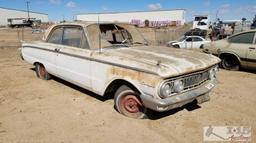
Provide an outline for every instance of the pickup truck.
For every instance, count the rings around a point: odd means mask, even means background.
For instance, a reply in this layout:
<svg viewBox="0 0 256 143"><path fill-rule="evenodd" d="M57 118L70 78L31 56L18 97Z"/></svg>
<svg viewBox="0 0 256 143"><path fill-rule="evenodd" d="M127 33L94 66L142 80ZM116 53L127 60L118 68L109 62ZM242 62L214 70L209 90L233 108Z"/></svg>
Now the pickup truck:
<svg viewBox="0 0 256 143"><path fill-rule="evenodd" d="M27 42L22 43L21 54L22 58L27 62L34 65L37 77L46 80L53 76L63 79L71 83L91 91L101 96L109 96L113 95L115 108L119 113L132 118L143 118L147 117L148 109L161 112L180 107L195 100L199 103L202 103L209 100L209 93L215 86L217 81L216 76L218 69L219 58L203 53L165 47L149 45L138 30L132 25L121 23L104 23L82 22L77 22L73 23L67 23L52 25L46 32L42 41Z"/></svg>

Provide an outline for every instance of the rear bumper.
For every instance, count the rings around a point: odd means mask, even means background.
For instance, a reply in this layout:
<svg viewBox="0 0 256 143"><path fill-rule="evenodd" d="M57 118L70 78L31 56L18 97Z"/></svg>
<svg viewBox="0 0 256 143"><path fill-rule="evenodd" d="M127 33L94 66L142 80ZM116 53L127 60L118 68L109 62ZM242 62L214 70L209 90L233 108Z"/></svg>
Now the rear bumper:
<svg viewBox="0 0 256 143"><path fill-rule="evenodd" d="M197 98L200 103L208 101L209 99L208 93L214 88L217 83L217 80L215 79L204 84L197 88L175 96L163 99L156 99L150 96L146 95L141 95L141 99L143 103L144 106L155 111L161 112L166 111L183 106L184 105L191 102Z"/></svg>

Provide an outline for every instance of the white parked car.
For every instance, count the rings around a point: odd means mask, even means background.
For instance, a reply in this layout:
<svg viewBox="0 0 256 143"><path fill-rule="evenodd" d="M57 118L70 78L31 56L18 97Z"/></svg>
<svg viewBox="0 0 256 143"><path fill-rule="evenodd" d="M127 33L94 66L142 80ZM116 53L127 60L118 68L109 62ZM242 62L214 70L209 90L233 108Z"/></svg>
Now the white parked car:
<svg viewBox="0 0 256 143"><path fill-rule="evenodd" d="M205 39L199 36L186 36L182 37L175 41L171 41L166 44L170 47L172 47L170 46L177 48L203 48L204 44L212 42L210 41Z"/></svg>
<svg viewBox="0 0 256 143"><path fill-rule="evenodd" d="M22 58L29 63L35 65L36 74L39 78L47 80L53 75L79 86L94 92L101 96L106 96L113 95L116 109L123 115L134 118L142 118L146 117L146 109L150 109L161 112L180 107L195 100L200 104L209 100L209 93L215 86L217 82L216 78L217 66L220 61L217 57L208 54L165 47L147 45L146 41L133 25L112 23L88 23L78 22L76 23L67 23L54 25L50 27L42 41L28 42L22 44L21 53Z"/></svg>

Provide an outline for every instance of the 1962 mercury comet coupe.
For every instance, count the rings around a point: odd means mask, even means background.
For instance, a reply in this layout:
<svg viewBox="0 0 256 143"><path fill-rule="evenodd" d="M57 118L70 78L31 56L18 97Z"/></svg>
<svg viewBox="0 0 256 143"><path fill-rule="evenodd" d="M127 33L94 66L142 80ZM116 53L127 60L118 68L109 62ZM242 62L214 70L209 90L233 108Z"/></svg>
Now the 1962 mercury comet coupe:
<svg viewBox="0 0 256 143"><path fill-rule="evenodd" d="M77 22L73 23L58 24L50 27L41 41L30 42L22 44L21 53L22 58L29 63L35 65L36 73L39 78L47 80L53 75L103 96L110 95L106 93L114 93L114 103L117 110L123 115L134 118L142 118L146 117L146 108L160 112L170 110L182 106L195 100L199 103L202 103L209 100L209 93L216 84L216 73L218 69L219 58L207 54L165 47L155 46L150 46L147 42L134 26L128 24L116 23L93 23Z"/></svg>

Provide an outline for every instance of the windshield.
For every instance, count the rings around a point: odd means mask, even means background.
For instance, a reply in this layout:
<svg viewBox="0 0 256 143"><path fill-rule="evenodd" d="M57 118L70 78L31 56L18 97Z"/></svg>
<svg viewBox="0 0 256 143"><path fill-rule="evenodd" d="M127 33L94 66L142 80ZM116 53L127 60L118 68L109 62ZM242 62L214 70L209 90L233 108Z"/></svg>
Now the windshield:
<svg viewBox="0 0 256 143"><path fill-rule="evenodd" d="M133 25L125 24L94 24L87 27L88 37L90 40L90 44L91 42L92 49L98 49L99 47L103 48L110 47L121 47L125 46L127 47L133 45L143 45L147 44L146 40L144 38L139 32ZM100 42L99 43L99 38L102 41Z"/></svg>
<svg viewBox="0 0 256 143"><path fill-rule="evenodd" d="M177 41L181 42L185 40L186 38L187 37L183 36L181 37L177 40Z"/></svg>

